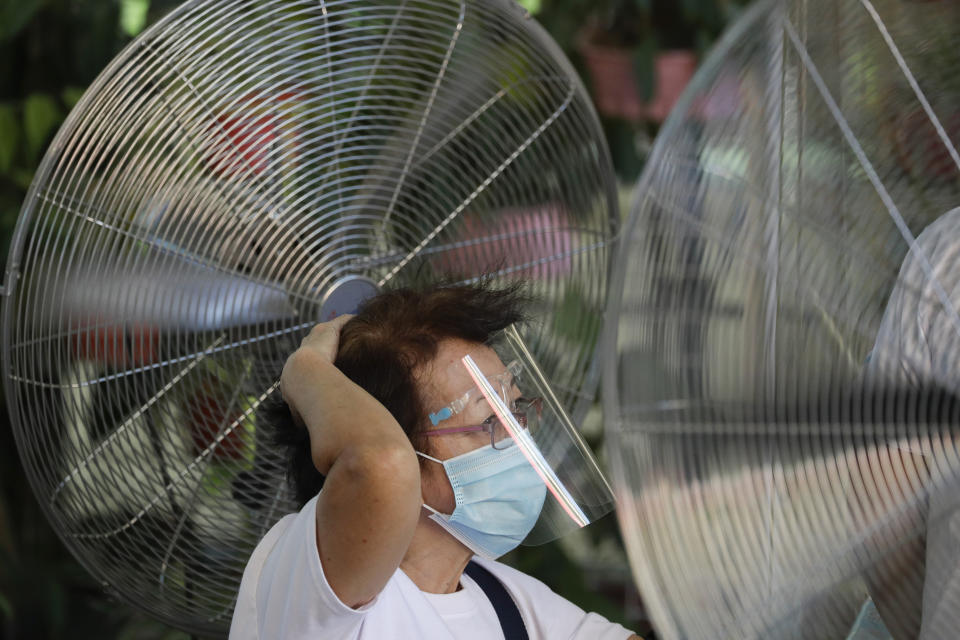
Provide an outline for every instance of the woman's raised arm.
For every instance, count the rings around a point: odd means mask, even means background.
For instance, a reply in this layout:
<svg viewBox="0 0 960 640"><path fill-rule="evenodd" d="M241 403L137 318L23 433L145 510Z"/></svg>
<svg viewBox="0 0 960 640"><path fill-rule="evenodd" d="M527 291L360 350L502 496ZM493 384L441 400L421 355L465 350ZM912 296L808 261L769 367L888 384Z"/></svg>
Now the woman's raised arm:
<svg viewBox="0 0 960 640"><path fill-rule="evenodd" d="M373 599L381 590L400 564L412 538L419 515L421 500L419 465L410 441L392 415L372 396L349 379L333 365L339 342L339 332L350 316L342 316L332 321L316 326L286 362L281 378L280 389L296 420L301 421L309 431L313 463L326 478L317 503L316 518L316 541L325 577L342 602L355 608Z"/></svg>

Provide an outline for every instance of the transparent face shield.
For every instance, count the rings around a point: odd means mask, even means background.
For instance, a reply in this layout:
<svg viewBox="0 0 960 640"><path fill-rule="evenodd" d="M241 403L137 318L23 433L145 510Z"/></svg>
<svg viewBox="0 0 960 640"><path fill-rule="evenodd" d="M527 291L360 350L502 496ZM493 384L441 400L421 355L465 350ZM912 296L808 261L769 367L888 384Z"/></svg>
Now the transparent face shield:
<svg viewBox="0 0 960 640"><path fill-rule="evenodd" d="M473 475L478 464L492 470L483 483L499 487L489 499L490 520L504 517L504 511L527 512L531 507L522 503L522 497L539 493L532 485L539 484L540 501L534 507L533 521L521 544L536 545L551 541L573 529L583 527L611 511L614 503L613 494L594 457L521 338L516 327L509 327L490 344L465 355L449 367L447 379L462 381L468 388L445 406L435 408L428 416L431 424L426 433L429 439L448 438L454 449L463 452L445 465L451 477L462 457Z"/></svg>

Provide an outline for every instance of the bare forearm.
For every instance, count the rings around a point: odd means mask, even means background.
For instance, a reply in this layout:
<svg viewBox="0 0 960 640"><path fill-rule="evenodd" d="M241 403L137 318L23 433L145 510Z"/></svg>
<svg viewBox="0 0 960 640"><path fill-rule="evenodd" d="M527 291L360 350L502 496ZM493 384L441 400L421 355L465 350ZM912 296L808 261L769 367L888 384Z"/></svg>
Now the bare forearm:
<svg viewBox="0 0 960 640"><path fill-rule="evenodd" d="M376 399L349 379L332 364L334 351L329 328L321 325L287 361L281 379L282 393L309 431L313 463L327 477L316 505L316 543L325 575L331 587L340 599L349 606L356 607L372 599L396 570L412 538L419 514L421 497L419 467L416 455L405 433L390 413Z"/></svg>
<svg viewBox="0 0 960 640"><path fill-rule="evenodd" d="M411 462L402 450L350 447L334 462L317 504L317 544L326 577L337 596L349 606L355 607L370 601L383 587L399 565L413 536L420 510L420 487L415 458L411 474Z"/></svg>

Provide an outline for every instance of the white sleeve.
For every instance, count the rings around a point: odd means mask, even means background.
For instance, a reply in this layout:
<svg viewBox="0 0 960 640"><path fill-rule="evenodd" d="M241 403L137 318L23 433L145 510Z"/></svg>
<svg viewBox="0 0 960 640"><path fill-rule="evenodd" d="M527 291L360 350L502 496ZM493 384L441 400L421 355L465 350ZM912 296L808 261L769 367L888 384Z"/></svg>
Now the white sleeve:
<svg viewBox="0 0 960 640"><path fill-rule="evenodd" d="M618 624L609 621L595 612L584 614L580 623L569 637L573 640L587 640L591 639L604 640L623 640L632 636L633 632ZM570 606L576 606L554 594L552 594ZM583 615L583 610L576 608Z"/></svg>
<svg viewBox="0 0 960 640"><path fill-rule="evenodd" d="M360 608L352 609L339 600L325 578L316 545L316 496L300 512L281 521L264 538L255 550L244 573L229 639L289 640L311 638L356 638L367 611L377 602L377 598ZM274 533L277 527L285 527L279 534Z"/></svg>
<svg viewBox="0 0 960 640"><path fill-rule="evenodd" d="M557 594L540 581L501 563L475 558L476 561L492 572L506 587L517 603L531 640L623 640L633 635L632 631L595 613L589 613Z"/></svg>

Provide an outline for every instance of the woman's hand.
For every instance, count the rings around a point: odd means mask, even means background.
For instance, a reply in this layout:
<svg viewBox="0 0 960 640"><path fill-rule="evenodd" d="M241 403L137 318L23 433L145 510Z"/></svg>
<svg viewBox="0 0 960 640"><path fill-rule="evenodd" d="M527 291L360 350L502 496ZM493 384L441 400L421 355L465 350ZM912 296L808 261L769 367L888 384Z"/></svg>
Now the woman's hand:
<svg viewBox="0 0 960 640"><path fill-rule="evenodd" d="M316 325L302 341L300 346L286 361L280 379L279 389L283 398L289 406L294 419L298 424L304 425L298 406L304 401L303 394L311 391L310 386L303 383L309 378L302 369L324 363L331 364L335 361L339 345L340 332L345 324L355 316L348 314L344 314L330 321Z"/></svg>
<svg viewBox="0 0 960 640"><path fill-rule="evenodd" d="M328 322L317 324L306 337L302 340L300 348L314 351L331 363L335 360L338 348L341 329L354 316L350 314L344 314Z"/></svg>

